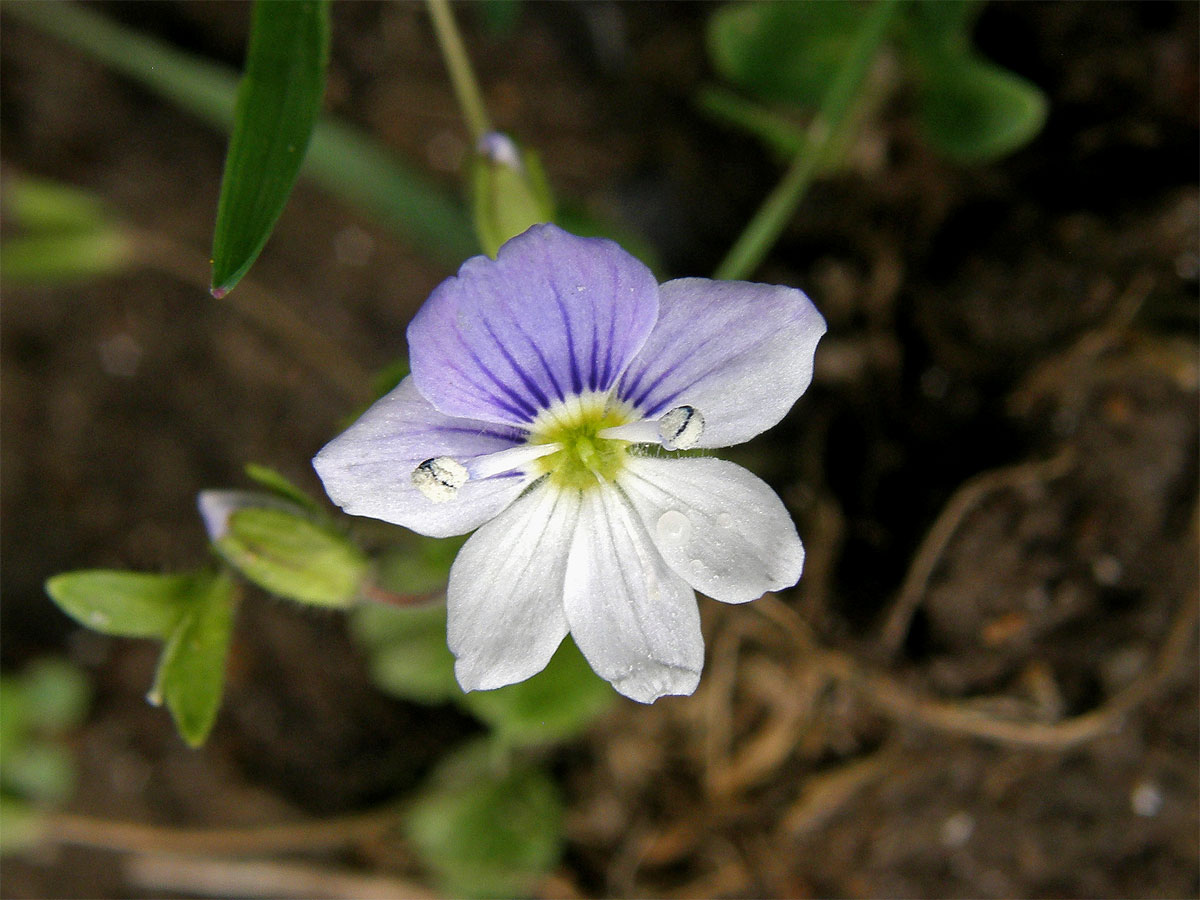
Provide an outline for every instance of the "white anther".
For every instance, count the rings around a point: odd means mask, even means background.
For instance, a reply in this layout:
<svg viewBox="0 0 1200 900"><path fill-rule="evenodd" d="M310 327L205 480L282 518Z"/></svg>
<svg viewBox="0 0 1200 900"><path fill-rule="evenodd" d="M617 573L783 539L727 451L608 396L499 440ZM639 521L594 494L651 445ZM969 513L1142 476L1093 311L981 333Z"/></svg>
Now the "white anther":
<svg viewBox="0 0 1200 900"><path fill-rule="evenodd" d="M705 421L699 410L689 405L682 405L672 409L657 419L644 419L604 429L598 433L599 438L619 440L646 444L657 443L669 450L686 450L694 448L698 443L703 433Z"/></svg>
<svg viewBox="0 0 1200 900"><path fill-rule="evenodd" d="M658 420L658 431L663 447L668 450L687 450L695 447L701 438L704 428L704 418L696 408L688 405L683 405L670 410Z"/></svg>
<svg viewBox="0 0 1200 900"><path fill-rule="evenodd" d="M439 503L451 500L460 488L469 478L469 473L465 467L450 457L439 457L426 460L418 465L412 474L412 482L431 501Z"/></svg>

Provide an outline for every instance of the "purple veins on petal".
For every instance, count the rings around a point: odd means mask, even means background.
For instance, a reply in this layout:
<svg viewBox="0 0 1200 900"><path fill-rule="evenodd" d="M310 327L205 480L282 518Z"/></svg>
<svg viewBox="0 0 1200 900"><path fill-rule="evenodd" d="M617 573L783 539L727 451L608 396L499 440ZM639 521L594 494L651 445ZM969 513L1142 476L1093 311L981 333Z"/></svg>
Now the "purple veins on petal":
<svg viewBox="0 0 1200 900"><path fill-rule="evenodd" d="M575 237L551 225L536 226L503 245L495 260L480 256L467 261L456 275L438 287L408 328L413 376L431 402L446 414L523 424L546 407L575 395L609 389L645 342L658 315L658 287L650 270L609 240ZM485 384L491 397L479 393Z"/></svg>
<svg viewBox="0 0 1200 900"><path fill-rule="evenodd" d="M495 334L488 322L485 320L481 323L496 343L497 348L527 391L538 400L538 409L545 409L550 402L547 396L509 351L500 340L496 338ZM484 365L480 361L481 368Z"/></svg>

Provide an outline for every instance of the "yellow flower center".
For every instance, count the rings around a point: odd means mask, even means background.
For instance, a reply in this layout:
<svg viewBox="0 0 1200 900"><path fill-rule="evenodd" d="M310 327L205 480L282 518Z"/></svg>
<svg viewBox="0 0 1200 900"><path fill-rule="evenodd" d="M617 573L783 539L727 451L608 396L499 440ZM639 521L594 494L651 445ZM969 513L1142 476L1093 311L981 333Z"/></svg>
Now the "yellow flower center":
<svg viewBox="0 0 1200 900"><path fill-rule="evenodd" d="M536 460L533 465L538 473L549 475L553 483L562 488L580 490L613 480L625 463L631 443L624 440L600 438L598 432L633 421L637 417L623 404L600 392L571 399L543 412L531 426L529 444L559 443L562 449Z"/></svg>

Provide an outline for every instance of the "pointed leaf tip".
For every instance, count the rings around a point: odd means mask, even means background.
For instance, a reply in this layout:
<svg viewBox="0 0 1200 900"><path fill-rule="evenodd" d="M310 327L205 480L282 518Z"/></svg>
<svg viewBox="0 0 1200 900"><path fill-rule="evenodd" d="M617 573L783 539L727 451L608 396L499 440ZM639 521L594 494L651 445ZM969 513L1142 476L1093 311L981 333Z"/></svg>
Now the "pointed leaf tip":
<svg viewBox="0 0 1200 900"><path fill-rule="evenodd" d="M329 3L318 0L279 3L262 0L253 6L251 34L245 69L238 91L234 123L222 183L213 240L213 296L219 299L235 286L262 251L291 192L313 132L323 98L329 50Z"/></svg>

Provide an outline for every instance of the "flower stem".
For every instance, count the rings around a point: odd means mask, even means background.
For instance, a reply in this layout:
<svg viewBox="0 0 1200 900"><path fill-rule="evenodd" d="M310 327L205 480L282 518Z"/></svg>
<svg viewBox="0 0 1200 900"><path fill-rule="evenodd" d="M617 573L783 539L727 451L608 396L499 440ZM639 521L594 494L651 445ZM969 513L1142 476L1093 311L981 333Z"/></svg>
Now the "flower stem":
<svg viewBox="0 0 1200 900"><path fill-rule="evenodd" d="M485 134L492 130L478 85L451 10L448 0L426 0L436 35L465 121L472 138L476 142Z"/></svg>
<svg viewBox="0 0 1200 900"><path fill-rule="evenodd" d="M807 129L805 145L796 155L780 182L767 198L718 267L715 274L717 279L744 279L755 270L777 240L822 165L830 147L839 145L855 119L850 113L858 89L874 61L889 24L899 5L899 0L875 0L836 76L828 86L817 114Z"/></svg>

